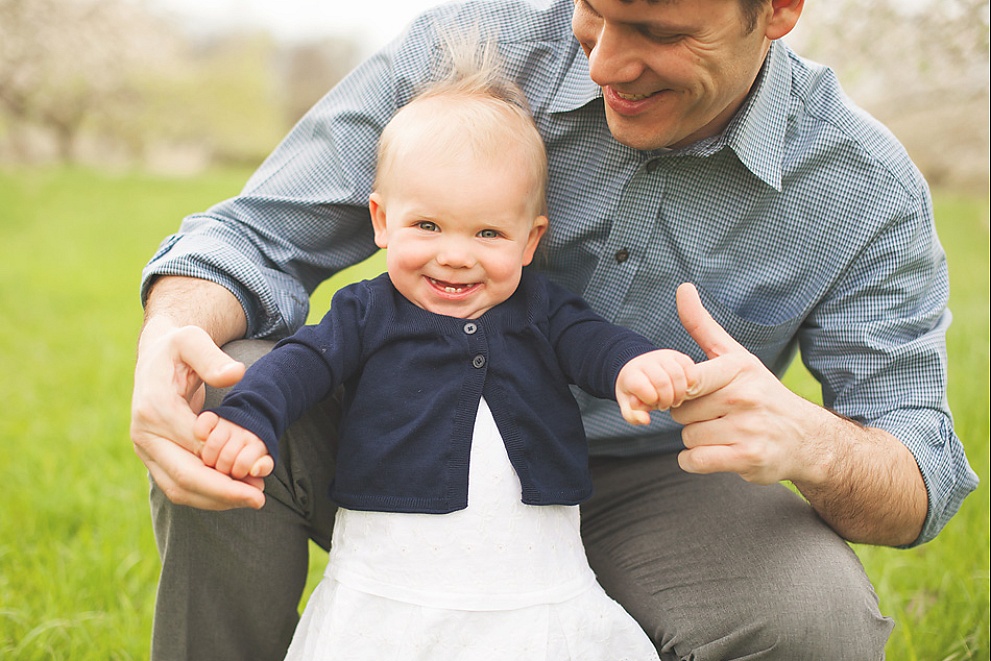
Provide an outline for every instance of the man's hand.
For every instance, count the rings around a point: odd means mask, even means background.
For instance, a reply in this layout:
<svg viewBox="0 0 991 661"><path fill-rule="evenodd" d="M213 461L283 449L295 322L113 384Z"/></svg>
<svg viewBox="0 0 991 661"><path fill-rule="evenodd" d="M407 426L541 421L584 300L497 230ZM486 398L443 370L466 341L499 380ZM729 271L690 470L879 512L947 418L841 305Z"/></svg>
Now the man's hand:
<svg viewBox="0 0 991 661"><path fill-rule="evenodd" d="M823 409L791 392L760 361L717 324L703 307L695 287L685 283L677 290L677 305L682 324L710 359L698 365L696 386L688 392L688 400L671 416L684 426L682 436L686 449L678 458L683 470L696 473L733 472L754 483L769 484L784 480L817 479L833 448L820 446L819 439L808 426L824 416L835 417Z"/></svg>
<svg viewBox="0 0 991 661"><path fill-rule="evenodd" d="M847 540L896 546L912 543L919 535L929 505L923 479L912 454L897 438L880 429L868 428L841 417L792 393L755 357L719 326L702 306L697 290L686 282L677 291L677 307L682 324L710 359L696 366L696 385L687 392L687 401L672 411L672 418L685 426L681 434L686 448L679 456L679 465L689 473L735 472L749 481L763 485L790 479L824 520Z"/></svg>
<svg viewBox="0 0 991 661"><path fill-rule="evenodd" d="M139 342L132 402L131 436L135 451L147 467L153 479L173 503L217 510L239 507L259 508L264 504L263 481L252 476L239 482L203 464L198 454L203 444L192 435L196 416L203 404L205 382L215 387L226 387L240 381L245 367L227 356L212 338L234 339L244 333L243 311L235 298L219 285L195 279L171 277L156 282L147 306L148 316ZM211 334L197 325L183 325L174 321L175 317L216 320ZM202 314L184 309L195 304L208 312Z"/></svg>

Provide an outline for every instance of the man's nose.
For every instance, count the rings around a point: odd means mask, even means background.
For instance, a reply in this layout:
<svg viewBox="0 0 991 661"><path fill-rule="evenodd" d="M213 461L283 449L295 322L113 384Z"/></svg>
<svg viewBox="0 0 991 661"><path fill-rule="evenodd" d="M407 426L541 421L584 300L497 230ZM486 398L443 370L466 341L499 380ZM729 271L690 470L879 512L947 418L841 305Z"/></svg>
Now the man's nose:
<svg viewBox="0 0 991 661"><path fill-rule="evenodd" d="M590 75L591 79L600 86L613 85L631 82L639 78L643 71L643 65L636 45L631 43L629 36L623 33L623 28L603 23L598 26L595 40L588 55Z"/></svg>

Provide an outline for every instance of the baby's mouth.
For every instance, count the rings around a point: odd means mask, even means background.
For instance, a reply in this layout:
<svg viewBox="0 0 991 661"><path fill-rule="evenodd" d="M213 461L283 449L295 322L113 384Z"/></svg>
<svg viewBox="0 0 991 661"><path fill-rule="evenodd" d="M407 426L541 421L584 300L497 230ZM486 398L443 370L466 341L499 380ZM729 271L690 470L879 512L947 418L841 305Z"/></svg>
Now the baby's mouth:
<svg viewBox="0 0 991 661"><path fill-rule="evenodd" d="M460 294L477 286L477 283L454 283L437 280L433 278L428 278L428 279L434 287L448 294Z"/></svg>

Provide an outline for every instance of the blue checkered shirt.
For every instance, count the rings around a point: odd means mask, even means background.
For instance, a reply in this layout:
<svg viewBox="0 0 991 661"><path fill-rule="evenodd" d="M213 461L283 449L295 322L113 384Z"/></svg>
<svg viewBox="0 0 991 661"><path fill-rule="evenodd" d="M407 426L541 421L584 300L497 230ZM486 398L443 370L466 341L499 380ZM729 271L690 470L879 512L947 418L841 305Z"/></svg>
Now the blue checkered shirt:
<svg viewBox="0 0 991 661"><path fill-rule="evenodd" d="M821 383L824 403L837 412L896 435L915 455L928 489L930 510L919 543L934 537L978 483L953 428L946 398L947 267L934 227L928 186L889 131L848 103L831 70L800 59L784 43L774 42L751 96L722 134L678 150L638 151L616 142L608 132L600 90L591 82L585 57L569 29L573 0L559 0L541 11L525 4L487 2L445 8L414 22L406 33L362 65L314 106L251 178L240 195L184 220L178 233L166 239L145 270L143 294L155 275L174 274L211 279L229 288L245 307L251 337L284 337L306 321L309 295L327 277L375 252L367 206L378 136L383 126L429 76L437 54L436 24L449 21L478 24L497 34L507 71L525 90L548 151L550 170L548 201L551 226L538 264L551 278L582 295L603 316L702 361L705 357L677 321L674 292L679 282L694 282L714 319L780 376L799 349L804 363ZM682 447L678 425L662 413L645 429L625 424L615 403L577 393L594 454L631 455L673 451Z"/></svg>

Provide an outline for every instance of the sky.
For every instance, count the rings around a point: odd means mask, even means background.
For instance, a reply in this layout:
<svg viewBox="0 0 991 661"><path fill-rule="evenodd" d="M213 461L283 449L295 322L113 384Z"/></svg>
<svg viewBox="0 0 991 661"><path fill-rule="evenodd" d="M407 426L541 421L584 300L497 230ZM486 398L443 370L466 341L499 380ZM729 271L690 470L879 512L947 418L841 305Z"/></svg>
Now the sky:
<svg viewBox="0 0 991 661"><path fill-rule="evenodd" d="M424 9L440 4L441 0L147 0L149 6L173 16L195 30L209 33L232 28L249 27L264 27L281 40L311 39L338 34L350 35L363 42L365 52L372 52L395 36Z"/></svg>

